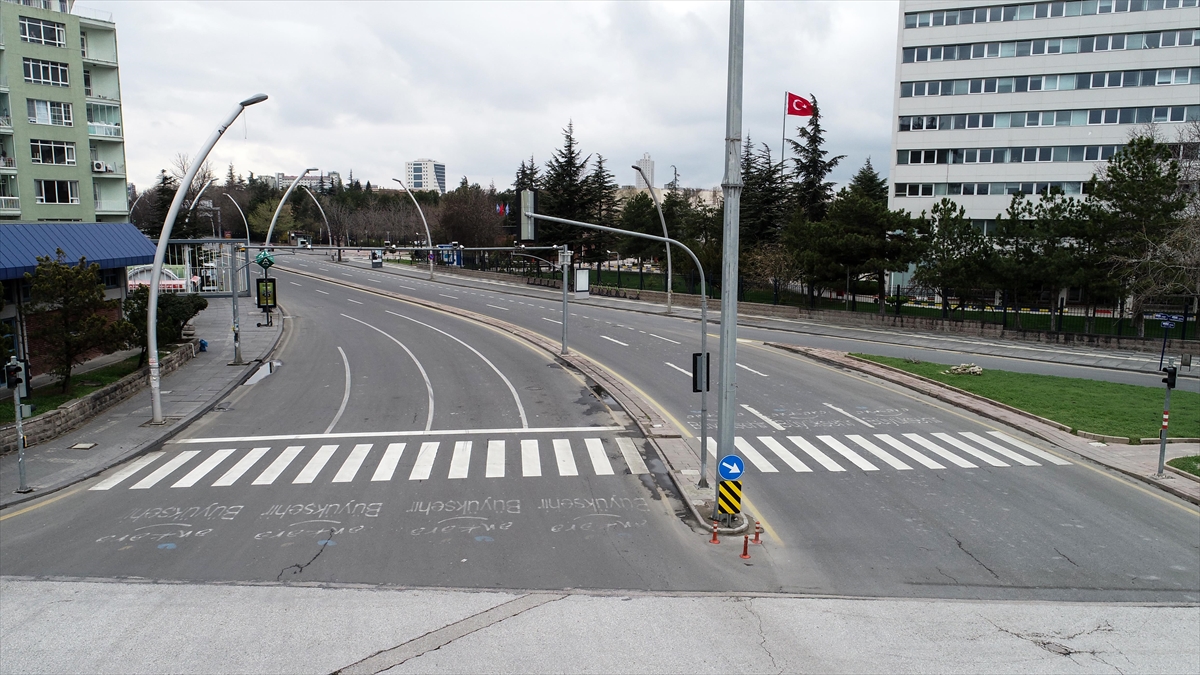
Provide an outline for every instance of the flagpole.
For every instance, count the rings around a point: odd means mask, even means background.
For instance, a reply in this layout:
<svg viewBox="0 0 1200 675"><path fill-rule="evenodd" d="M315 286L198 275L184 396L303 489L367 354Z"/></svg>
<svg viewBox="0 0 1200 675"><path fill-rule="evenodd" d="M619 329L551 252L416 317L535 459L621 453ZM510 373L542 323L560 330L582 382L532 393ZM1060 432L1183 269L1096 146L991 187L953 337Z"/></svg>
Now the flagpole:
<svg viewBox="0 0 1200 675"><path fill-rule="evenodd" d="M788 115L787 95L788 93L785 89L785 113L783 117L783 121L781 137L781 153L780 157L781 167L781 172L786 172L785 159L786 129L786 119Z"/></svg>

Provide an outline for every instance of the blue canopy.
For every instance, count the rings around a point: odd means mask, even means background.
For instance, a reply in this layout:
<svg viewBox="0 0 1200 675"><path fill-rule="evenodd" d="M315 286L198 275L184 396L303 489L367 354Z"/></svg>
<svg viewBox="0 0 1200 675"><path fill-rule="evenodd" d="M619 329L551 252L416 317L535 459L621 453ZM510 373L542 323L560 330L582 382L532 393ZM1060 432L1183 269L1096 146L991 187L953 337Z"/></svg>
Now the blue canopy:
<svg viewBox="0 0 1200 675"><path fill-rule="evenodd" d="M32 273L36 270L38 256L56 257L56 249L64 250L67 264L76 264L81 256L85 256L89 264L96 263L102 270L152 263L157 246L131 223L102 222L98 223L64 223L0 223L0 280L22 278L26 272Z"/></svg>

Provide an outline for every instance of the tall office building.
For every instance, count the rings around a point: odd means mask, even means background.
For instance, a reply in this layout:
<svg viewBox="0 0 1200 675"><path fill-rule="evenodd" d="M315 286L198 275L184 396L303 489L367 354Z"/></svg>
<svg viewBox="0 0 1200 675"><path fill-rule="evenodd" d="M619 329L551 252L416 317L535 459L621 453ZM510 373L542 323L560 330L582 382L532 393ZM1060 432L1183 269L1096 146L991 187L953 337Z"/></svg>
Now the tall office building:
<svg viewBox="0 0 1200 675"><path fill-rule="evenodd" d="M89 10L74 11L72 0L5 0L0 3L0 220L43 221L128 221L128 213L116 32L110 15Z"/></svg>
<svg viewBox="0 0 1200 675"><path fill-rule="evenodd" d="M639 159L635 163L645 174L652 186L654 179L654 162L648 152L643 154L643 158ZM635 171L635 186L639 189L644 189L648 187L646 180L643 180L641 172Z"/></svg>
<svg viewBox="0 0 1200 675"><path fill-rule="evenodd" d="M890 206L918 214L946 196L966 208L967 215L988 232L1016 193L1037 194L1056 186L1068 194L1082 194L1087 182L1134 132L1153 122L1167 141L1174 140L1185 121L1200 120L1200 9L1197 0L1093 0L995 5L959 0L901 0L893 123Z"/></svg>
<svg viewBox="0 0 1200 675"><path fill-rule="evenodd" d="M445 165L428 158L411 161L406 163L406 175L408 187L414 190L435 190L442 194L446 193Z"/></svg>

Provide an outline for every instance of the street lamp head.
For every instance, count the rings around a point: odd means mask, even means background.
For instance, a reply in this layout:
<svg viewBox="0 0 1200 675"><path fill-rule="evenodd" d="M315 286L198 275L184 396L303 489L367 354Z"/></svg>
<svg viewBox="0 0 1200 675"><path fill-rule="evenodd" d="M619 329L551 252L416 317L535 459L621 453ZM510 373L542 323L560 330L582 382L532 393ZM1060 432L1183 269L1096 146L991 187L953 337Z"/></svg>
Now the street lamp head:
<svg viewBox="0 0 1200 675"><path fill-rule="evenodd" d="M259 93L255 95L240 102L240 105L244 107L250 106L264 101L268 99L268 95Z"/></svg>
<svg viewBox="0 0 1200 675"><path fill-rule="evenodd" d="M307 168L304 173L306 174L310 172L318 172L320 168L314 167L310 167L312 168Z"/></svg>
<svg viewBox="0 0 1200 675"><path fill-rule="evenodd" d="M644 172L643 171L641 167L637 165L631 165L631 169L632 168L640 173Z"/></svg>

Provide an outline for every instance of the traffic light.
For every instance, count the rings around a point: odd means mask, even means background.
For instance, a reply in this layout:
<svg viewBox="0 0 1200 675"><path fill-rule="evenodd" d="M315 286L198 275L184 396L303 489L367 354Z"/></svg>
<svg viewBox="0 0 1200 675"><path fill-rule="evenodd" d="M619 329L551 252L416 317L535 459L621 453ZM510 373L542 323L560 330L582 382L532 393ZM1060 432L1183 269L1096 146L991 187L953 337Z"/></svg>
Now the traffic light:
<svg viewBox="0 0 1200 675"><path fill-rule="evenodd" d="M1176 388L1177 374L1177 368L1174 366L1167 366L1162 370L1167 376L1161 380L1166 384L1168 389L1172 389Z"/></svg>
<svg viewBox="0 0 1200 675"><path fill-rule="evenodd" d="M15 362L11 362L4 365L6 385L8 389L17 389L24 381L22 377L23 371L21 364Z"/></svg>

